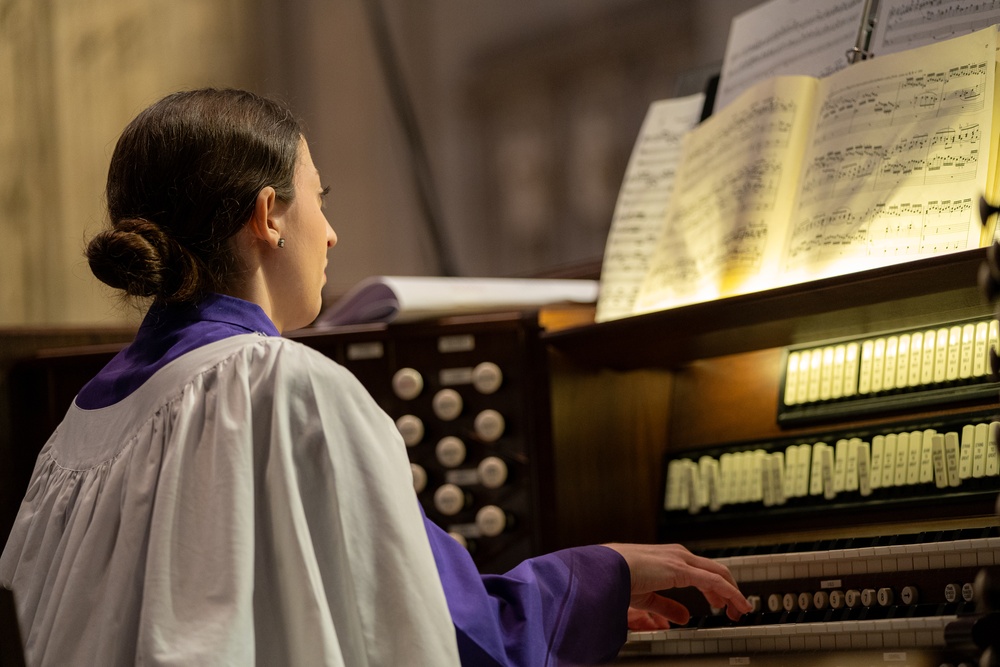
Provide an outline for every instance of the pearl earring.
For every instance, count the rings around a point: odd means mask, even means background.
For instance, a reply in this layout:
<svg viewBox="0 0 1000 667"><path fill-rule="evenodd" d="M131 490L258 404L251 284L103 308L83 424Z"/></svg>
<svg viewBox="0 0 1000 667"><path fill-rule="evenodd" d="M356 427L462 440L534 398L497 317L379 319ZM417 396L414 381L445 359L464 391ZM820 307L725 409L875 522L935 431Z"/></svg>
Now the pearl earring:
<svg viewBox="0 0 1000 667"><path fill-rule="evenodd" d="M283 238L279 238L277 245L278 248L283 248L285 244L285 239Z"/></svg>

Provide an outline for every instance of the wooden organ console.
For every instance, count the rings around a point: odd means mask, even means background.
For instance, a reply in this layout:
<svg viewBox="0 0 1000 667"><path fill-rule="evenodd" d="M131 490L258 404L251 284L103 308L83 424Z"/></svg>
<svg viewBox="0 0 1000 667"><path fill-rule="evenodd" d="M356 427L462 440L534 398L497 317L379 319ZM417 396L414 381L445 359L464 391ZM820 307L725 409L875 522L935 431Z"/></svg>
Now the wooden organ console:
<svg viewBox="0 0 1000 667"><path fill-rule="evenodd" d="M998 323L976 280L988 252L976 250L703 304L545 334L553 350L554 426L558 473L569 446L605 476L579 491L560 485L559 502L567 542L648 538L681 544L726 563L756 610L734 624L690 590L672 592L693 612L687 627L631 634L619 661L638 665L741 665L964 666L1000 664L997 572L1000 568L1000 523L996 501L1000 486L998 384L990 374L990 353L998 344ZM594 409L595 396L605 396L605 411ZM574 385L590 396L572 395Z"/></svg>

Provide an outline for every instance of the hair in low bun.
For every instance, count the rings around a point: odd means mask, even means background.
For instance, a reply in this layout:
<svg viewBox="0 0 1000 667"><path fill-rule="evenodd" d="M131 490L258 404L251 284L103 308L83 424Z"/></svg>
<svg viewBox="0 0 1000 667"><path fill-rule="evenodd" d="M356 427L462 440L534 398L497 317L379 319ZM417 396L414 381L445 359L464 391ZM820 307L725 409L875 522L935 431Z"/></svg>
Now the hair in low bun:
<svg viewBox="0 0 1000 667"><path fill-rule="evenodd" d="M198 259L171 238L157 225L141 219L119 220L114 228L100 232L88 243L86 254L91 270L98 279L110 286L124 291L126 295L136 297L162 297L169 294L169 301L184 301L196 296L205 268Z"/></svg>
<svg viewBox="0 0 1000 667"><path fill-rule="evenodd" d="M191 302L212 291L225 290L242 264L230 240L250 219L258 193L266 186L273 187L279 200L290 202L294 196L293 179L301 134L300 125L285 106L247 91L204 89L171 94L140 113L124 130L111 157L106 192L110 228L97 234L88 244L86 255L93 272L101 281L134 297L149 297L166 302Z"/></svg>

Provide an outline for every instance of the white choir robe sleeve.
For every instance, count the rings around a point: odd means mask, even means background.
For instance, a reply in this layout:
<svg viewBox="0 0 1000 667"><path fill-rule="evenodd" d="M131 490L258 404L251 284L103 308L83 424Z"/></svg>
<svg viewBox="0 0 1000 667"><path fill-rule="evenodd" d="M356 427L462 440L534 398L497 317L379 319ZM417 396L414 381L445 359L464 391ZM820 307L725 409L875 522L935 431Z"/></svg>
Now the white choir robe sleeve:
<svg viewBox="0 0 1000 667"><path fill-rule="evenodd" d="M129 397L107 408L85 411L73 407L41 453L0 564L0 584L14 589L30 665L457 665L455 634L412 486L405 448L392 422L350 373L319 353L289 340L248 335L230 338L199 348L166 365Z"/></svg>

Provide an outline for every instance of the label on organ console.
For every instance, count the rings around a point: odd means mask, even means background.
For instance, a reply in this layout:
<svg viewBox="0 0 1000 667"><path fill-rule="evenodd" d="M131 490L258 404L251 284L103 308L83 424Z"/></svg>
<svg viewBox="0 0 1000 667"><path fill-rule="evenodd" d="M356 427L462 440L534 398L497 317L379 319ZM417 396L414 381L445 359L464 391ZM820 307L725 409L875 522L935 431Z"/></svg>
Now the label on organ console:
<svg viewBox="0 0 1000 667"><path fill-rule="evenodd" d="M475 349L475 337L470 334L442 336L437 340L437 348L440 353L451 353L456 352L471 351Z"/></svg>
<svg viewBox="0 0 1000 667"><path fill-rule="evenodd" d="M820 582L820 588L825 590L828 589L836 589L842 587L842 581L839 579L834 579L830 580L824 580Z"/></svg>
<svg viewBox="0 0 1000 667"><path fill-rule="evenodd" d="M883 662L906 662L908 658L906 652L887 652L883 654Z"/></svg>

